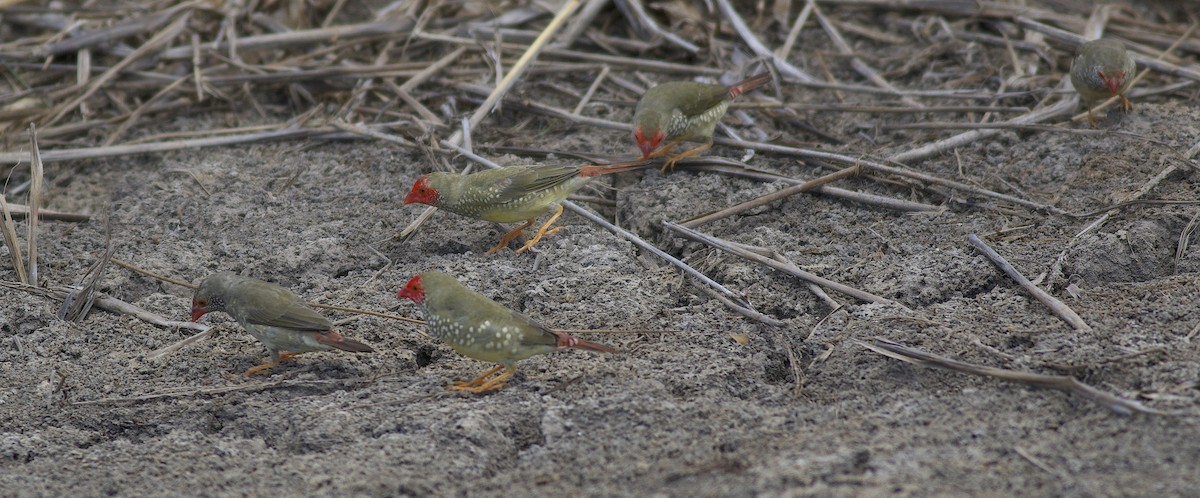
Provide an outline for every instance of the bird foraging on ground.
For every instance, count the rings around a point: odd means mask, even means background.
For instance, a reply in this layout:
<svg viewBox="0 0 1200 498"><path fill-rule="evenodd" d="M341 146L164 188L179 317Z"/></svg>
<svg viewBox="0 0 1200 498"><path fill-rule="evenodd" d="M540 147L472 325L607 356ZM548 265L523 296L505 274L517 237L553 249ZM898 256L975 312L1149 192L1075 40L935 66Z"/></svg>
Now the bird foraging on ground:
<svg viewBox="0 0 1200 498"><path fill-rule="evenodd" d="M222 311L228 314L267 348L270 354L269 360L246 371L245 376L251 376L277 366L280 362L303 352L337 350L353 352L373 352L371 347L343 336L334 330L330 321L310 308L296 295L284 287L264 281L227 272L220 272L207 277L196 290L192 301L191 318L196 322L207 312Z"/></svg>
<svg viewBox="0 0 1200 498"><path fill-rule="evenodd" d="M516 373L516 361L565 348L575 348L608 353L617 352L610 347L578 339L568 334L554 331L519 313L510 310L481 294L460 284L455 278L445 273L429 271L416 275L397 293L397 297L410 299L424 310L430 333L439 338L460 354L483 361L499 364L468 382L454 382L449 389L477 393L500 389L506 386L506 381ZM490 380L486 379L501 370L505 372Z"/></svg>
<svg viewBox="0 0 1200 498"><path fill-rule="evenodd" d="M520 253L533 247L542 237L558 232L561 228L549 229L563 211L562 202L571 194L583 187L596 176L624 171L644 166L644 161L608 165L568 166L510 166L463 175L441 172L428 173L417 180L404 200L405 205L416 203L426 204L464 216L499 223L525 222L503 236L500 242L487 253L498 252L533 224L539 216L553 210L554 214L541 227L529 241L515 252Z"/></svg>
<svg viewBox="0 0 1200 498"><path fill-rule="evenodd" d="M701 146L667 157L662 172L672 169L677 161L699 154L712 146L715 127L725 113L732 100L742 94L766 84L771 80L771 73L764 72L729 86L684 81L663 83L647 90L639 100L635 111L632 135L645 159L668 155L673 148L685 141L704 141Z"/></svg>
<svg viewBox="0 0 1200 498"><path fill-rule="evenodd" d="M1097 122L1092 110L1094 101L1110 97L1119 97L1121 102L1120 108L1124 111L1131 111L1133 106L1125 94L1132 82L1136 68L1136 63L1123 44L1117 40L1101 39L1085 43L1079 47L1073 60L1070 71L1071 82L1087 107L1089 123L1094 127Z"/></svg>

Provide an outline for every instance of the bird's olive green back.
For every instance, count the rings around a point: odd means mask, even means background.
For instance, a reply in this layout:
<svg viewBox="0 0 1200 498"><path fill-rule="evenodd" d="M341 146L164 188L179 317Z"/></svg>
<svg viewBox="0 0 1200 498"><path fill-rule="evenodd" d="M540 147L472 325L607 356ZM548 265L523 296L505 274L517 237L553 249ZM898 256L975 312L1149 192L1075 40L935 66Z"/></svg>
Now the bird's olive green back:
<svg viewBox="0 0 1200 498"><path fill-rule="evenodd" d="M484 321L490 321L497 329L501 327L516 327L523 344L532 345L557 345L558 338L553 332L524 315L511 310L483 295L459 283L457 279L445 273L430 271L421 273L421 279L425 294L424 305L428 314L435 314L445 319L458 320L464 329L478 329Z"/></svg>
<svg viewBox="0 0 1200 498"><path fill-rule="evenodd" d="M497 222L509 222L524 221L543 214L593 178L579 177L579 168L571 166L510 166L502 168L478 172L464 176L445 173L432 173L429 177L430 185L439 192L438 207L462 215Z"/></svg>
<svg viewBox="0 0 1200 498"><path fill-rule="evenodd" d="M226 296L226 311L237 320L252 324L301 330L323 331L332 329L333 325L327 318L307 307L299 297L289 290L279 285L247 277L239 277L237 281L232 281Z"/></svg>
<svg viewBox="0 0 1200 498"><path fill-rule="evenodd" d="M639 103L639 109L643 108L644 101L646 110L652 110L669 114L670 110L677 108L686 116L691 117L701 114L724 101L729 99L727 86L692 82L668 82L656 86L645 93Z"/></svg>

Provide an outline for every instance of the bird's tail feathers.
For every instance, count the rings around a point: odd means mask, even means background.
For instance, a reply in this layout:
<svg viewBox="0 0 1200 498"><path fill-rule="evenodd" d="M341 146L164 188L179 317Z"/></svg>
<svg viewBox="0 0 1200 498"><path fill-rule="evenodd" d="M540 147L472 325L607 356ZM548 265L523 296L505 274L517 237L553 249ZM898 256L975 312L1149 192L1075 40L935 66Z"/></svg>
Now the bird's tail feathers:
<svg viewBox="0 0 1200 498"><path fill-rule="evenodd" d="M730 99L735 98L740 95L766 84L773 78L770 72L763 72L731 85L728 90Z"/></svg>
<svg viewBox="0 0 1200 498"><path fill-rule="evenodd" d="M344 351L353 352L374 352L373 348L367 345L352 339L347 338L335 331L329 331L316 335L317 342L330 347Z"/></svg>
<svg viewBox="0 0 1200 498"><path fill-rule="evenodd" d="M601 165L590 165L579 167L579 176L584 177L591 177L645 168L649 166L652 161L648 160L640 160L636 161Z"/></svg>
<svg viewBox="0 0 1200 498"><path fill-rule="evenodd" d="M617 353L616 349L600 344L582 340L568 334L562 333L556 333L558 340L558 348L571 348L584 349L598 352L609 353Z"/></svg>

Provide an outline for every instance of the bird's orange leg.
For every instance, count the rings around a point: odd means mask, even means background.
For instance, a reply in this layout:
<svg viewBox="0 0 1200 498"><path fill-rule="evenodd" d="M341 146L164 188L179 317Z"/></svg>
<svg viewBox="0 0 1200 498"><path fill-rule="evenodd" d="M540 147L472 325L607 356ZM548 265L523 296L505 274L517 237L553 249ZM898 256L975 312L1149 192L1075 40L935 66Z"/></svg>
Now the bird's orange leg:
<svg viewBox="0 0 1200 498"><path fill-rule="evenodd" d="M1121 101L1120 107L1122 111L1127 112L1132 111L1133 106L1130 100L1123 94L1119 94Z"/></svg>
<svg viewBox="0 0 1200 498"><path fill-rule="evenodd" d="M261 364L251 368L244 372L244 376L248 377L260 374L267 370L273 368L283 362L291 359L301 353L289 352L283 352L278 355L278 361L274 361L269 359L265 361Z"/></svg>
<svg viewBox="0 0 1200 498"><path fill-rule="evenodd" d="M458 391L470 391L477 387L485 384L484 380L488 377L503 369L504 365L498 365L478 376L472 380L467 382L455 381L447 389Z"/></svg>
<svg viewBox="0 0 1200 498"><path fill-rule="evenodd" d="M1097 128L1097 120L1093 112L1092 108L1090 104L1088 104L1087 107L1088 119L1089 123L1092 128Z"/></svg>
<svg viewBox="0 0 1200 498"><path fill-rule="evenodd" d="M697 155L711 148L713 144L713 141L710 137L704 144L671 157L666 160L661 170L662 174L673 170L675 165L679 160Z"/></svg>
<svg viewBox="0 0 1200 498"><path fill-rule="evenodd" d="M268 360L256 366L251 368L244 372L244 376L249 377L261 374L270 369L274 367L279 365L279 362L273 362Z"/></svg>
<svg viewBox="0 0 1200 498"><path fill-rule="evenodd" d="M669 143L661 147L643 158L641 159L649 159L659 157L666 155L675 147L679 145L683 141L677 140Z"/></svg>
<svg viewBox="0 0 1200 498"><path fill-rule="evenodd" d="M560 204L554 214L549 219L528 242L516 251L518 254L531 248L544 236L553 234L559 232L562 228L560 227L548 230L551 225L560 217L564 210L563 206Z"/></svg>
<svg viewBox="0 0 1200 498"><path fill-rule="evenodd" d="M526 228L531 227L536 220L536 218L527 221L523 224L504 235L498 244L487 252L487 254L492 254L504 248L514 239L522 234Z"/></svg>
<svg viewBox="0 0 1200 498"><path fill-rule="evenodd" d="M507 380L515 374L517 368L513 367L508 369L503 373L497 377L477 387L467 389L470 393L477 394L489 391L502 389L507 386Z"/></svg>

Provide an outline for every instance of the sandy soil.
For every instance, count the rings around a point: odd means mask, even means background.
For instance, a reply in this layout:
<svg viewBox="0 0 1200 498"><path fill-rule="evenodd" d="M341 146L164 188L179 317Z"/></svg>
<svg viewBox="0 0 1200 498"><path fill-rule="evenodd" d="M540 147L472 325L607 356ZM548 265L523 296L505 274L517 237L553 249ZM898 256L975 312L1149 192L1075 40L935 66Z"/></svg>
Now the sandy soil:
<svg viewBox="0 0 1200 498"><path fill-rule="evenodd" d="M524 361L511 387L485 396L447 392L447 383L474 376L490 366L461 356L402 322L364 316L343 325L342 332L376 347L374 354L309 353L261 378L235 375L263 359L266 350L221 312L204 318L219 334L155 361L144 356L191 334L99 310L77 325L56 319L57 303L19 291L0 290L0 450L0 496L125 495L590 495L735 496L758 495L1051 495L1055 496L1188 495L1200 488L1200 425L1195 417L1122 416L1074 395L913 366L868 351L858 342L880 337L964 361L1030 372L1072 375L1093 386L1167 412L1198 413L1200 255L1189 227L1200 206L1145 204L1127 206L1081 237L1075 235L1168 167L1178 167L1143 198L1181 201L1200 198L1195 170L1179 158L1200 139L1200 111L1182 95L1137 100L1134 113L1110 112L1100 124L1110 135L1010 131L908 168L1056 206L1082 217L1051 215L955 193L862 178L839 182L842 188L946 206L942 213L911 215L817 195L800 195L700 228L707 234L776 249L810 272L898 301L908 308L867 304L833 293L846 306L834 311L797 279L671 235L659 222L688 219L784 186L689 170L622 174L589 193L616 202L592 207L702 270L787 326L770 327L735 314L650 255L572 213L561 218L566 229L539 244L539 254L483 254L503 233L493 225L440 212L409 242L390 238L421 211L400 201L416 176L436 168L427 156L378 141L292 142L47 164L48 208L96 215L89 223L44 222L41 234L41 275L48 285L74 285L104 250L104 213L110 215L116 257L192 282L222 269L277 282L313 301L416 315L394 292L416 272L434 268L552 327L568 329L671 329L671 334L581 334L622 350L611 356L569 350ZM957 119L938 115L814 113L806 118L848 143L832 146L746 111L775 142L880 158L947 135L931 131L875 131L878 125ZM504 110L477 131L476 143L518 144L619 155L635 152L626 135ZM191 292L114 266L101 283L104 292L173 319L186 320ZM1094 329L1074 332L965 242L977 233L1032 279L1062 264L1043 286L1076 310ZM946 64L1003 65L1005 51L956 41ZM829 172L787 157L757 153L748 164L803 179ZM783 95L792 102L830 102L834 94L782 85ZM193 117L170 117L162 129L199 129L228 125ZM866 41L883 67L901 50ZM486 154L500 163L531 163L536 158ZM709 154L742 159L744 151L717 146ZM1048 72L1060 77L1069 55L1060 52ZM612 105L609 119L628 120L632 108ZM752 136L754 128L731 114L725 122ZM4 253L0 279L17 280ZM29 177L26 168L16 168L11 185ZM515 91L530 96L540 87L523 83ZM586 88L589 76L563 79ZM630 100L610 91L598 99ZM445 156L457 168L469 161ZM1176 256L1181 237L1191 244Z"/></svg>

